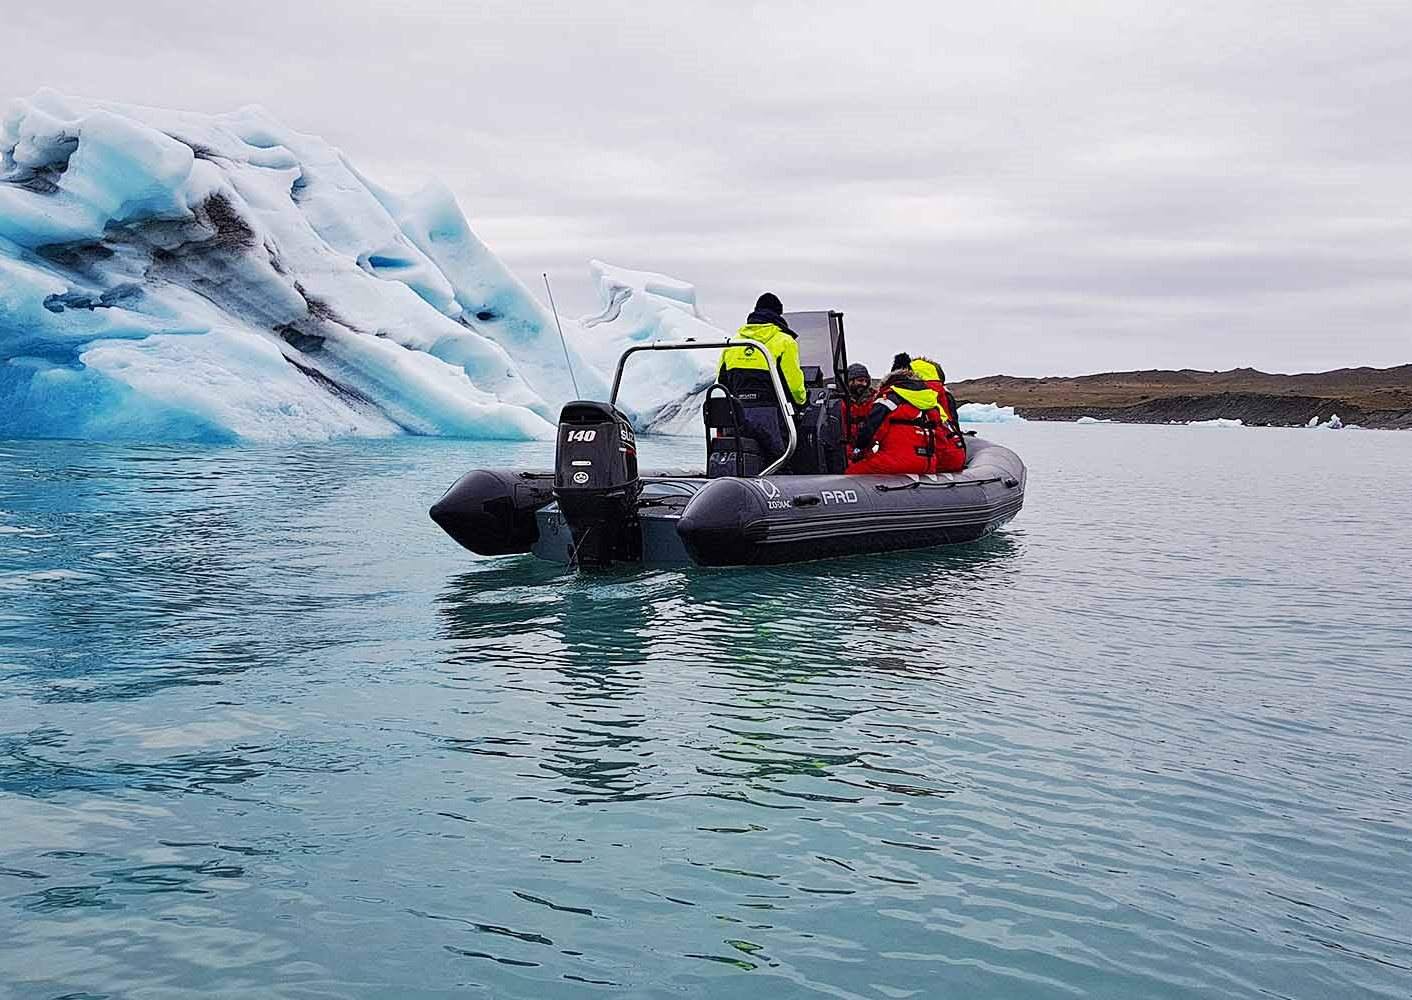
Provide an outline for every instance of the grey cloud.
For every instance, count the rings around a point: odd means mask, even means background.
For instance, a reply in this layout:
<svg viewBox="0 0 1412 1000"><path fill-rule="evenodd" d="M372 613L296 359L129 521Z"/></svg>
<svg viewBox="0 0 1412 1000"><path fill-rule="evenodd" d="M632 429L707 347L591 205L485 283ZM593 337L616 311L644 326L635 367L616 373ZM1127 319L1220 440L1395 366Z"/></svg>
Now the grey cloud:
<svg viewBox="0 0 1412 1000"><path fill-rule="evenodd" d="M298 129L324 134L375 180L407 189L435 176L450 184L479 233L529 281L552 270L566 311L592 308L584 263L589 256L694 280L707 310L721 324L735 323L761 288L773 288L791 305L845 309L856 352L878 367L902 346L943 355L952 375L1065 373L1148 366L1307 368L1409 361L1412 130L1405 128L1412 12L1405 3L1249 3L1203 8L1154 2L1029 4L839 3L451 3L247 2L238 17L184 1L76 2L7 14L7 33L25 39L0 66L0 97L20 96L41 85L116 100L218 111L260 102Z"/></svg>

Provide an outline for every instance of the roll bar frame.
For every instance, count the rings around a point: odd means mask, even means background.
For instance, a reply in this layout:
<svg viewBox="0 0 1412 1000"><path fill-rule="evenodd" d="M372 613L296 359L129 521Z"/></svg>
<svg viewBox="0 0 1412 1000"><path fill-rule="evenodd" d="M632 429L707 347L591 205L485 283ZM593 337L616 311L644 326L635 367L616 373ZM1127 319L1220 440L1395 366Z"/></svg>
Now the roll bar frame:
<svg viewBox="0 0 1412 1000"><path fill-rule="evenodd" d="M646 351L654 351L719 349L754 345L757 350L766 351L764 344L753 341L747 344L742 340L729 339L717 341L678 341L658 342L630 347L619 358L610 395L609 404L615 407L627 361L634 354ZM762 478L773 474L785 465L794 454L798 443L798 433L776 365L772 360L767 369L780 411L783 417L788 438L784 454L760 472L756 478Z"/></svg>

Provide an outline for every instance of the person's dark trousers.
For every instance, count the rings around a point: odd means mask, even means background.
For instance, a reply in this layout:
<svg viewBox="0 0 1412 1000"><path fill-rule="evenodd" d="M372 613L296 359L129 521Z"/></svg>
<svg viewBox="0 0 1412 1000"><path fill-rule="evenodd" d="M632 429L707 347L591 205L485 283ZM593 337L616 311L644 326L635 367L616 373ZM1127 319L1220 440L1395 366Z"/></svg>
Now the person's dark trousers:
<svg viewBox="0 0 1412 1000"><path fill-rule="evenodd" d="M784 453L787 440L787 431L783 422L785 418L777 406L745 406L743 432L758 443L767 463L772 462Z"/></svg>

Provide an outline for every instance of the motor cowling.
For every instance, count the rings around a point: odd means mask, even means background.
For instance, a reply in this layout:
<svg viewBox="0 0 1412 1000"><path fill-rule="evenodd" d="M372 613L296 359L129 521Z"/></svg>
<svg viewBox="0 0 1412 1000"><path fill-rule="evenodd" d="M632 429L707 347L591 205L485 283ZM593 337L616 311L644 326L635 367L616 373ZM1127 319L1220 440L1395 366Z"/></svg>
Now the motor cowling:
<svg viewBox="0 0 1412 1000"><path fill-rule="evenodd" d="M621 560L635 561L641 559L641 536L636 509L642 490L637 461L635 434L628 418L609 404L592 401L578 401L567 404L561 412L556 449L554 496L572 536L575 560L584 565L605 565Z"/></svg>

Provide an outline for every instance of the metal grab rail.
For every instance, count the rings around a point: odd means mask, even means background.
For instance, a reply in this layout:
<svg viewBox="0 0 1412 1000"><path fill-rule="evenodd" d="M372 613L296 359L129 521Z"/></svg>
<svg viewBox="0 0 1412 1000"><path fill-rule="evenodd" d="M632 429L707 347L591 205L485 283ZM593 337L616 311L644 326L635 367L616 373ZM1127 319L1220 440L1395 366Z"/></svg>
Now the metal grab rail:
<svg viewBox="0 0 1412 1000"><path fill-rule="evenodd" d="M766 351L764 345L758 342L732 339L720 341L695 341L661 342L630 347L620 356L610 395L609 404L615 406L627 360L633 354L645 351L721 349L754 345L755 349ZM798 432L776 365L772 360L767 369L785 425L788 439L784 454L760 472L757 477L770 476L784 466L795 452L798 442Z"/></svg>

